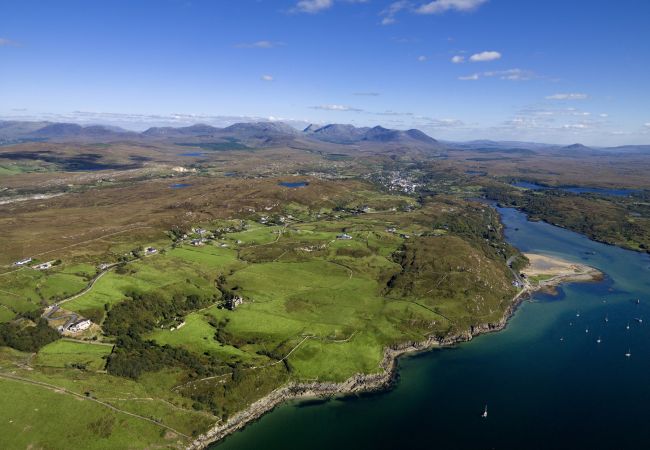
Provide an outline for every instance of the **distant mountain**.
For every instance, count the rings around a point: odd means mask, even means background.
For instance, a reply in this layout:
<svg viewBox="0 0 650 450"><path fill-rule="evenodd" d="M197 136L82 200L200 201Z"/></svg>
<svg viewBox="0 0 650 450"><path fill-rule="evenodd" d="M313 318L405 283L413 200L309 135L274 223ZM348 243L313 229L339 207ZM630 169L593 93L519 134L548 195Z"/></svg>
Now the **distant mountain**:
<svg viewBox="0 0 650 450"><path fill-rule="evenodd" d="M313 138L327 142L345 144L351 144L363 140L366 134L371 129L366 127L358 128L352 125L344 124L329 124L321 127L317 127L312 124L307 127L303 132Z"/></svg>
<svg viewBox="0 0 650 450"><path fill-rule="evenodd" d="M31 139L42 140L70 140L85 139L94 141L101 140L112 140L133 138L139 136L139 134L116 127L111 126L97 125L82 126L74 123L28 122L6 121L0 121L0 138L7 139L27 140Z"/></svg>
<svg viewBox="0 0 650 450"><path fill-rule="evenodd" d="M313 125L308 126L303 132L311 138L327 142L343 144L351 144L368 142L375 143L379 143L426 146L437 147L439 142L417 129L412 129L404 131L400 130L389 129L379 126L371 128L367 127L356 127L352 125L344 124L330 124L318 128Z"/></svg>
<svg viewBox="0 0 650 450"><path fill-rule="evenodd" d="M584 145L579 143L575 143L567 146L562 147L561 150L566 150L575 152L576 151L592 151L593 149Z"/></svg>
<svg viewBox="0 0 650 450"><path fill-rule="evenodd" d="M553 144L540 143L520 141L504 141L482 140L472 140L474 141L456 142L442 141L449 149L469 149L474 150L479 149L483 150L494 149L507 149L532 150L534 151L548 149L559 148L560 146Z"/></svg>
<svg viewBox="0 0 650 450"><path fill-rule="evenodd" d="M11 139L15 139L32 133L50 124L50 122L7 121L0 121L0 138Z"/></svg>
<svg viewBox="0 0 650 450"><path fill-rule="evenodd" d="M153 127L148 129L141 133L143 136L150 137L165 137L206 136L211 136L219 132L220 129L209 125L201 124L195 124L195 125L184 127Z"/></svg>

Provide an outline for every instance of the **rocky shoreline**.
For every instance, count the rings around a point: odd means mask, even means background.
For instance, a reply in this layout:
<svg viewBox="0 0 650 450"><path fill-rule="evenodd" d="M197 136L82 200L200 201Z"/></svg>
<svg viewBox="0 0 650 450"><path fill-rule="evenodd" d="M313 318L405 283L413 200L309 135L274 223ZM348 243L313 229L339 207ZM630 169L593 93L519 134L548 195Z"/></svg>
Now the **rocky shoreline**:
<svg viewBox="0 0 650 450"><path fill-rule="evenodd" d="M571 275L562 275L554 277L537 286L527 285L515 296L499 321L475 326L459 334L441 340L431 337L424 341L405 343L387 348L380 364L381 372L377 374L357 374L340 383L329 382L291 383L277 389L252 404L246 409L234 415L225 423L216 425L207 432L197 438L188 446L188 450L203 449L212 444L221 440L230 434L245 427L249 423L259 418L281 404L290 400L322 398L380 391L389 389L397 378L397 359L401 356L449 346L468 341L479 335L503 330L520 304L534 292L551 288L567 282L578 282L597 281L602 279L602 273L592 268L589 272Z"/></svg>

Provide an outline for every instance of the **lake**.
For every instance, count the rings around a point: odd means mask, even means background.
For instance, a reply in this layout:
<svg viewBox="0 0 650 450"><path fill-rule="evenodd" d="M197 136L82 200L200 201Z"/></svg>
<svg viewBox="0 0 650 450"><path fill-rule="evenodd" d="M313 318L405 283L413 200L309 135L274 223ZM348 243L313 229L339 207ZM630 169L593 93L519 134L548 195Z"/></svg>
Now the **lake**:
<svg viewBox="0 0 650 450"><path fill-rule="evenodd" d="M399 380L395 388L385 393L331 401L311 406L290 403L280 407L211 448L220 450L243 449L479 449L540 449L563 448L616 449L650 448L650 428L647 423L650 400L650 323L650 256L594 242L578 234L540 222L529 222L524 214L512 209L500 209L509 241L523 251L541 252L592 265L607 274L603 282L565 285L556 297L538 293L521 306L504 331L482 336L451 349L441 349L399 360ZM489 418L479 418L486 403L489 410ZM648 319L641 323L634 321L634 317Z"/></svg>
<svg viewBox="0 0 650 450"><path fill-rule="evenodd" d="M577 194L590 193L608 196L619 196L623 197L632 195L640 192L639 190L629 189L619 189L597 188L590 187L568 186L551 187L529 182L520 181L518 182L512 183L513 186L532 190L541 190L556 189Z"/></svg>
<svg viewBox="0 0 650 450"><path fill-rule="evenodd" d="M285 187L292 188L297 188L304 187L309 185L309 183L304 181L299 181L301 182L279 182L278 184Z"/></svg>

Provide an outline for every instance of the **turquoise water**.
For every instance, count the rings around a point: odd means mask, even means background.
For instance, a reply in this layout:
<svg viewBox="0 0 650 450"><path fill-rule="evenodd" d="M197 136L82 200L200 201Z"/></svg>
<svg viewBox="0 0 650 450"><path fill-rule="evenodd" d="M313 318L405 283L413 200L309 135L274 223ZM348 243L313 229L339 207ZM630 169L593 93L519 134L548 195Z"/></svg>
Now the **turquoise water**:
<svg viewBox="0 0 650 450"><path fill-rule="evenodd" d="M295 403L282 406L212 448L220 450L245 449L538 449L565 448L614 449L650 448L650 428L646 425L650 414L650 328L650 278L650 260L649 256L593 242L580 235L540 222L529 222L523 214L511 209L500 209L509 240L521 250L541 252L587 263L600 269L607 275L603 282L565 285L557 296L538 294L521 306L504 331L482 336L452 349L438 350L399 360L400 378L395 388L389 392L305 406ZM479 417L486 403L489 411L488 419ZM648 320L637 323L634 317Z"/></svg>

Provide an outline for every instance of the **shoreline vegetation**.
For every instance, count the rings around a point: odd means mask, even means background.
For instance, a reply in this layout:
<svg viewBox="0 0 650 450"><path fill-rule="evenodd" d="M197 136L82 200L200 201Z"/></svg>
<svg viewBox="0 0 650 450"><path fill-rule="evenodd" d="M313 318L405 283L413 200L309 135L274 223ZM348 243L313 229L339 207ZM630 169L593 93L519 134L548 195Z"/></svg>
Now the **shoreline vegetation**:
<svg viewBox="0 0 650 450"><path fill-rule="evenodd" d="M461 333L441 339L431 337L421 342L410 342L386 348L379 366L382 372L373 374L356 374L340 383L331 382L291 383L276 389L266 396L254 402L250 406L234 415L224 423L219 423L193 441L187 448L193 450L203 449L222 440L229 435L240 430L282 404L294 400L325 399L332 397L343 397L356 394L384 391L392 387L397 378L397 362L399 357L428 351L437 348L443 348L469 341L479 335L503 330L521 303L537 291L553 292L559 285L572 282L581 282L600 281L605 276L599 270L584 264L570 262L554 256L531 253L524 253L530 262L521 272L523 280L523 288L515 295L499 321L475 326Z"/></svg>

